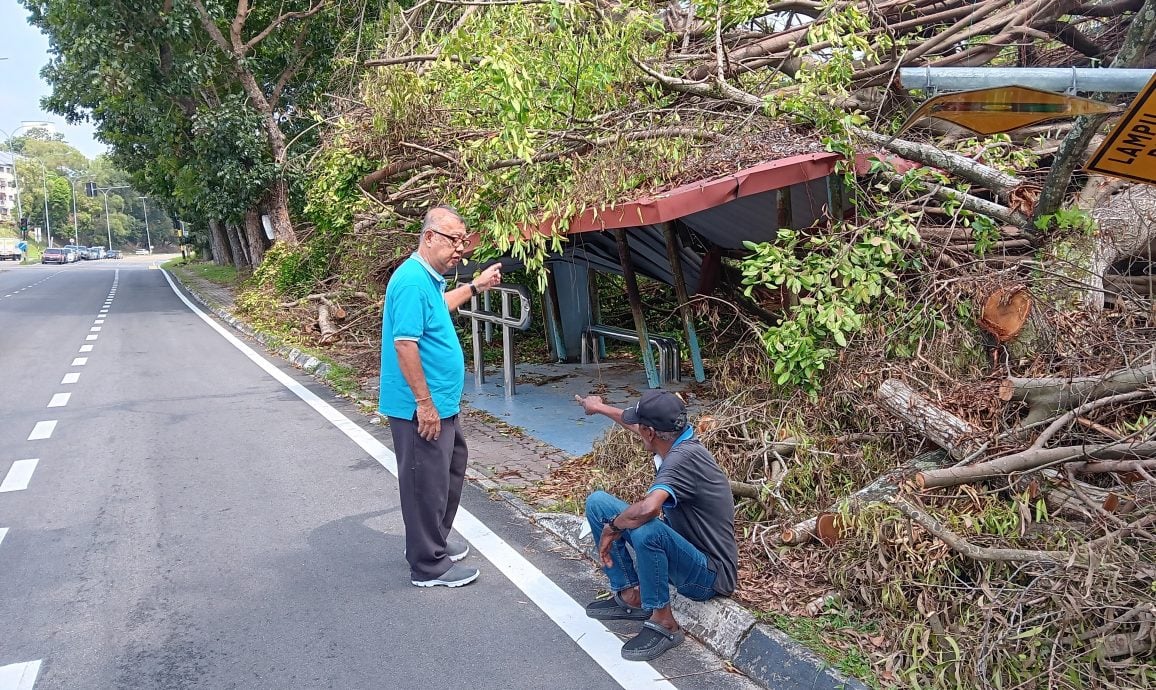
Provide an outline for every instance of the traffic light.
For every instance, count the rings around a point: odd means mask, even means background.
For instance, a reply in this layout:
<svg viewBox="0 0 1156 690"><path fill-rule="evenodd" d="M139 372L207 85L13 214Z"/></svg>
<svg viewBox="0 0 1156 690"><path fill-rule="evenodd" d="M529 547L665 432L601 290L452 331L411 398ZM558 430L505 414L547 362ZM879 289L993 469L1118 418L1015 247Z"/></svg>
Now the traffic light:
<svg viewBox="0 0 1156 690"><path fill-rule="evenodd" d="M29 218L26 216L22 216L19 220L19 226L21 233L21 237L26 240L28 230L29 222Z"/></svg>
<svg viewBox="0 0 1156 690"><path fill-rule="evenodd" d="M85 182L85 192L86 196L91 197L97 196L97 187L96 183L92 182Z"/></svg>

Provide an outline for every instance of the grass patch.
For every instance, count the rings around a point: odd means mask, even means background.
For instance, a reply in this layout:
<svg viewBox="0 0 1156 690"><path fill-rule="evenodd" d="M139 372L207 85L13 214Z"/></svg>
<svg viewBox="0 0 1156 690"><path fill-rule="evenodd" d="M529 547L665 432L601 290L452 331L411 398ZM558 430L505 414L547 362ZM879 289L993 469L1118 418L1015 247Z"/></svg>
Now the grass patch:
<svg viewBox="0 0 1156 690"><path fill-rule="evenodd" d="M330 385L338 392L344 395L350 395L358 391L357 377L357 373L353 367L346 365L337 363L329 360L330 367L326 375L326 378Z"/></svg>
<svg viewBox="0 0 1156 690"><path fill-rule="evenodd" d="M823 613L814 617L794 617L776 613L760 613L758 617L785 633L817 654L832 667L851 677L859 679L870 687L877 689L881 687L874 675L870 659L859 648L863 640L879 634L877 626L873 623L863 621L855 611L848 611L832 606Z"/></svg>
<svg viewBox="0 0 1156 690"><path fill-rule="evenodd" d="M185 268L192 273L202 278L219 285L231 286L236 284L238 279L238 273L236 267L232 265L219 265L212 263L203 262L199 263L190 263Z"/></svg>

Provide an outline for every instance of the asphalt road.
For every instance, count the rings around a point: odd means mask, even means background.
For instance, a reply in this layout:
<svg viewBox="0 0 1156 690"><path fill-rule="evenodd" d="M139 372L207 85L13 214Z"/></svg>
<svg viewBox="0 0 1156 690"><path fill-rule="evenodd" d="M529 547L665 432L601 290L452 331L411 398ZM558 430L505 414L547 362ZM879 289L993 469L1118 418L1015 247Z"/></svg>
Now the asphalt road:
<svg viewBox="0 0 1156 690"><path fill-rule="evenodd" d="M459 524L476 549L464 563L482 568L480 581L461 589L418 589L409 584L394 477L381 465L389 435L308 379L271 357L261 366L190 309L147 257L60 266L0 267L0 690L71 688L575 688L749 688L744 678L720 670L720 661L691 641L652 666L615 661L605 653L609 632L571 614L598 590L589 565L564 556L518 514L469 486L462 507L477 521ZM323 408L353 420L343 432ZM301 400L312 391L322 406Z"/></svg>

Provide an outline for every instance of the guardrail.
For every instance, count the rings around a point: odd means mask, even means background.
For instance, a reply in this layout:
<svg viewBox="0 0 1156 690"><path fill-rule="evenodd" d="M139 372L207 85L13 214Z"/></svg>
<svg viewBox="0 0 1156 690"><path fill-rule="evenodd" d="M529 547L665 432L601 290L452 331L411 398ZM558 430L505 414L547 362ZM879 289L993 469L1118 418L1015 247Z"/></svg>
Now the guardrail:
<svg viewBox="0 0 1156 690"><path fill-rule="evenodd" d="M485 325L485 340L489 342L492 326L500 326L502 331L503 367L503 377L506 397L515 395L515 375L513 353L513 329L524 330L529 328L531 321L531 299L529 291L524 286L501 284L482 294L488 297L480 307L478 296L471 297L469 308L459 308L458 313L469 318L471 322L475 383L480 387L485 381L484 364L482 356L482 325ZM500 312L495 312L490 309L490 294L497 294L500 298ZM516 316L512 307L512 299L516 295L521 302Z"/></svg>
<svg viewBox="0 0 1156 690"><path fill-rule="evenodd" d="M595 364L599 362L599 348L596 337L609 337L628 342L639 343L640 339L637 332L616 327L594 324L583 329L580 342L582 364L588 364L592 359ZM657 349L660 381L664 383L681 381L681 361L679 344L674 338L650 334L648 338L651 346Z"/></svg>

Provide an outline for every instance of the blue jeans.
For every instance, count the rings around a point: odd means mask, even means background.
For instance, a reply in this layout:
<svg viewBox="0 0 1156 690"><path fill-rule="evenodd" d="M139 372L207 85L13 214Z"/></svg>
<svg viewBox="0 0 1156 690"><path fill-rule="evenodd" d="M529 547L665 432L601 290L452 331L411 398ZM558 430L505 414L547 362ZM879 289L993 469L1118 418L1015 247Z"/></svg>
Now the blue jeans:
<svg viewBox="0 0 1156 690"><path fill-rule="evenodd" d="M615 593L637 586L640 588L642 608L652 610L663 608L670 604L669 584L674 584L680 594L696 601L705 601L715 595L714 585L716 574L709 569L706 556L663 521L656 518L636 528L624 530L621 538L612 543L610 554L614 563L612 567L602 566ZM627 503L603 491L596 491L586 499L586 517L592 530L595 546L599 544L604 523L627 508ZM633 547L636 559L632 559L626 547L627 542Z"/></svg>

